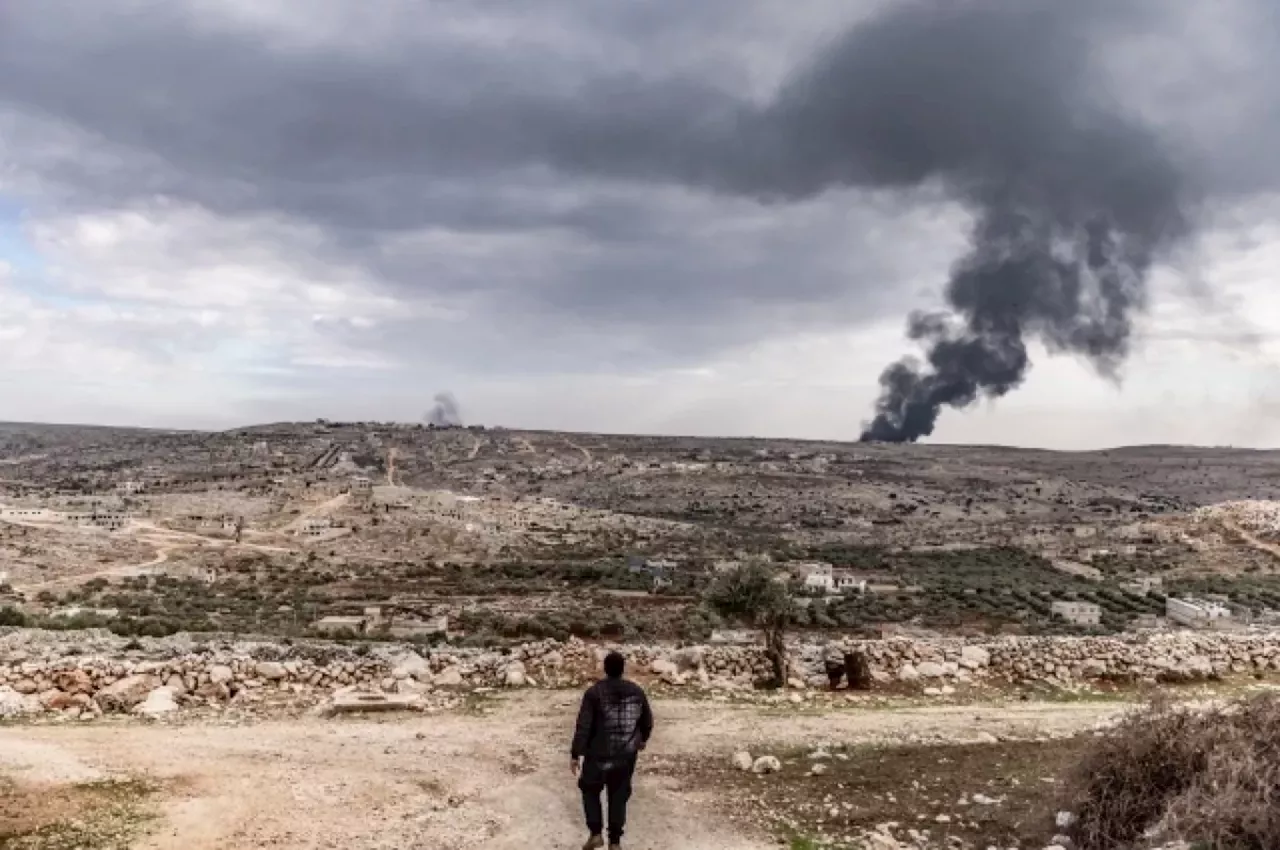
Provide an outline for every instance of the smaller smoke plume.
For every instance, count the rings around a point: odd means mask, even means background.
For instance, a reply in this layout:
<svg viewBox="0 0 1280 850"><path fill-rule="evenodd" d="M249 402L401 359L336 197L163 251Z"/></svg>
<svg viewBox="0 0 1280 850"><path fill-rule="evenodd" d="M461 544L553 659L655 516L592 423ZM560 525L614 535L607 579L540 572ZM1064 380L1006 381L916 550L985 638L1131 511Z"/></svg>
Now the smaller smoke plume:
<svg viewBox="0 0 1280 850"><path fill-rule="evenodd" d="M442 428L457 427L462 427L463 422L459 406L455 397L447 391L436 394L433 399L435 403L431 410L424 417L429 425Z"/></svg>

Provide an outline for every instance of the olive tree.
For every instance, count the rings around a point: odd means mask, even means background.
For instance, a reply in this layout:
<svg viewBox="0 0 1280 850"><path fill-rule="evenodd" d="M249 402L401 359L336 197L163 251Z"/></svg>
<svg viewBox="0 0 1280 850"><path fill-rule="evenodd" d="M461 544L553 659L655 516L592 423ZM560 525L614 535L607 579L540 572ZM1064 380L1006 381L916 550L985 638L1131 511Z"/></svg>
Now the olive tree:
<svg viewBox="0 0 1280 850"><path fill-rule="evenodd" d="M776 580L773 572L763 564L749 563L722 573L713 581L706 593L706 603L724 618L745 623L762 630L766 653L772 665L775 685L780 687L786 683L788 676L785 632L792 619L792 603L784 584Z"/></svg>

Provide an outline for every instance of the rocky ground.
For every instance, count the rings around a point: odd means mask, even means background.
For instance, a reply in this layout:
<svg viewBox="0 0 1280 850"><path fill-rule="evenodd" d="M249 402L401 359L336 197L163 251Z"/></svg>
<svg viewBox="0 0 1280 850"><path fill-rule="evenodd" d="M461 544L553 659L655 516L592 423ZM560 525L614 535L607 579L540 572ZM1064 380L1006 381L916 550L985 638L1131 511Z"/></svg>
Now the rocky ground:
<svg viewBox="0 0 1280 850"><path fill-rule="evenodd" d="M567 744L576 707L576 691L524 691L477 698L442 714L325 719L311 717L210 723L116 721L104 723L0 728L0 774L9 778L3 794L11 800L78 798L75 818L88 831L101 815L105 835L127 834L126 843L80 845L182 850L253 848L484 848L575 847L582 840L577 793L568 771ZM865 750L892 741L944 740L987 749L989 765L1005 757L1046 764L1064 753L1062 738L1107 723L1125 709L1121 703L1023 703L1001 706L817 712L656 698L658 732L639 772L627 846L652 850L758 850L817 833L829 808L852 813L840 833L894 814L870 775L852 783L840 778L880 752L897 759L895 750ZM30 821L5 817L0 808L0 841L27 841L2 846L34 848L76 845L40 844ZM779 754L780 772L760 775L732 771L734 754L743 750ZM108 780L139 783L136 793L114 808L87 797ZM968 796L1008 794L976 770L963 781ZM812 778L807 755L822 746L832 753L830 777ZM971 806L928 806L930 835L942 837L935 815L948 811L971 820ZM1002 748L1001 739L1050 742L1035 756ZM780 800L801 799L820 815L810 824ZM943 791L913 792L901 770L903 803ZM945 750L929 749L913 755L927 785L924 764ZM1025 801L1008 804L1009 812L1027 807ZM1015 845L1040 849L1047 841ZM50 822L34 826L54 835Z"/></svg>

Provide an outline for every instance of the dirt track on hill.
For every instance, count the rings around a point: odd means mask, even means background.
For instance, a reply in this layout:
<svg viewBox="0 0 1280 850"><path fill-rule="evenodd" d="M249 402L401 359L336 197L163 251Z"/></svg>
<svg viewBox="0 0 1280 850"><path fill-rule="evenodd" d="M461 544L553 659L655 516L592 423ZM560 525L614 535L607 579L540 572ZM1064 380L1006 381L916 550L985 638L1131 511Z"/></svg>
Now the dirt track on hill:
<svg viewBox="0 0 1280 850"><path fill-rule="evenodd" d="M143 850L248 850L252 848L413 848L514 850L579 847L583 837L578 796L568 769L568 740L576 708L576 694L525 692L501 697L484 713L328 720L312 718L242 725L175 725L109 724L0 728L0 774L20 784L61 784L105 776L143 776L159 780L166 790L157 803L161 817L150 834L135 845ZM1117 704L1022 703L1004 706L958 706L880 710L843 710L823 715L703 702L656 700L657 732L638 773L626 846L651 850L763 850L777 845L770 837L742 832L714 806L714 789L689 788L663 765L693 755L726 760L736 749L795 745L825 740L869 742L908 734L971 741L980 733L1033 735L1084 730L1126 708Z"/></svg>

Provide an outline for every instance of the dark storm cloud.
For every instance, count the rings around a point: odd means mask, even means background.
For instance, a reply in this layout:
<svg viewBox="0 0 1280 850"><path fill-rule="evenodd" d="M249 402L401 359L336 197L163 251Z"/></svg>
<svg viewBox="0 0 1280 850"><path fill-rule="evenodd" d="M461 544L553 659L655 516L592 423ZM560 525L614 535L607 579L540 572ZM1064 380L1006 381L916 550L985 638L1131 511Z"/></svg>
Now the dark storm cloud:
<svg viewBox="0 0 1280 850"><path fill-rule="evenodd" d="M945 194L973 212L972 249L955 267L946 290L950 315L913 319L910 334L929 348L929 366L897 365L887 372L878 435L901 439L929 432L939 405L1004 393L1025 375L1027 340L1081 353L1114 372L1127 350L1133 313L1145 306L1144 272L1184 232L1192 202L1264 160L1271 118L1254 118L1263 89L1243 90L1233 114L1249 141L1235 140L1230 168L1214 158L1186 90L1204 95L1223 74L1212 56L1180 97L1144 84L1143 67L1117 73L1116 46L1152 33L1177 45L1180 10L1155 0L909 0L884 4L851 22L832 16L830 42L786 58L791 72L764 96L746 83L749 53L733 53L729 24L777 4L549 2L519 13L506 3L387 3L378 14L355 2L297 3L291 32L215 15L195 2L44 2L0 5L0 129L8 130L10 152L60 204L107 208L166 194L232 215L270 213L321 227L334 258L359 263L405 294L425 290L488 299L489 315L521 314L541 332L585 320L605 322L641 347L694 353L779 331L866 321L904 301L899 281L940 267L919 241L869 236L876 217L839 214L874 193L904 207ZM497 267L414 240L422 229L510 237L513 260ZM1241 78L1272 66L1263 0L1229 0L1251 61L1230 68ZM41 134L64 133L61 146L40 144ZM1174 63L1162 73L1181 81L1189 70Z"/></svg>
<svg viewBox="0 0 1280 850"><path fill-rule="evenodd" d="M889 245L863 241L888 203L883 199L854 214L817 200L831 215L761 210L752 202L680 190L711 175L722 144L734 135L746 102L697 76L666 74L652 68L652 54L683 43L694 57L747 5L716 2L691 15L666 3L610 12L594 4L555 2L524 14L529 30L544 26L569 47L509 38L500 49L429 34L457 14L479 28L489 14L511 16L509 4L387 4L383 15L409 14L400 30L428 34L396 41L383 29L372 47L355 38L282 44L265 29L219 22L188 4L133 4L134 14L55 1L5 8L0 49L0 128L24 163L38 173L41 195L72 209L108 209L164 195L191 201L224 215L275 214L322 227L335 262L357 262L404 295L464 296L481 313L515 305L552 335L555 323L604 322L649 335L654 363L798 327L835 326L874 320L901 298L880 283L887 273L934 271L941 258L918 252L904 263ZM437 249L403 248L397 235L425 229L495 239L488 256L510 249L503 236L540 239L539 256L507 261L471 256L455 263ZM297 6L299 20L327 9L357 9L350 2ZM693 310L714 312L716 323L694 320Z"/></svg>

